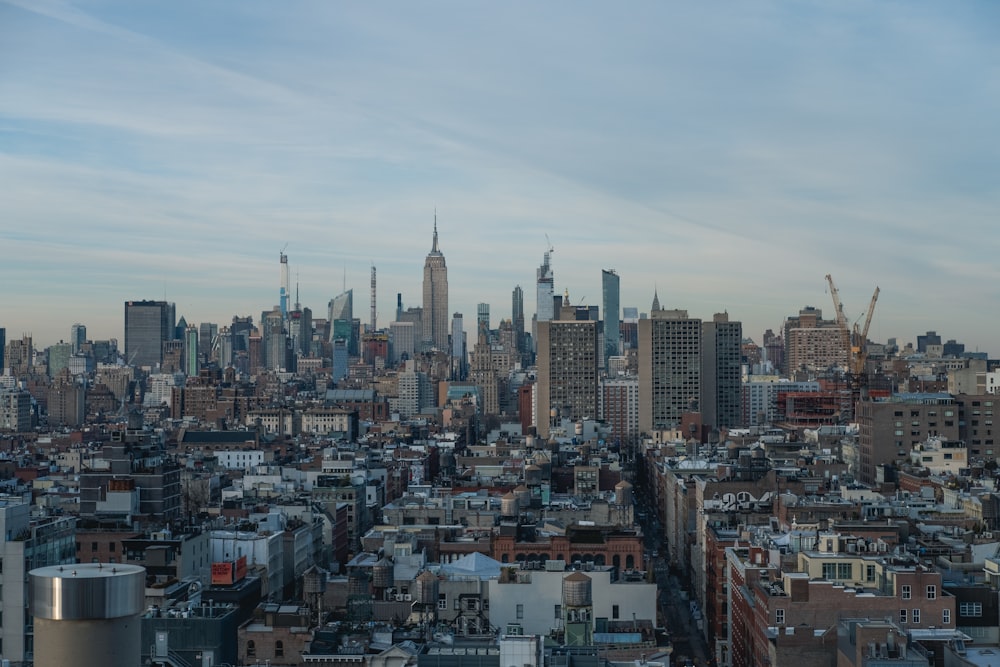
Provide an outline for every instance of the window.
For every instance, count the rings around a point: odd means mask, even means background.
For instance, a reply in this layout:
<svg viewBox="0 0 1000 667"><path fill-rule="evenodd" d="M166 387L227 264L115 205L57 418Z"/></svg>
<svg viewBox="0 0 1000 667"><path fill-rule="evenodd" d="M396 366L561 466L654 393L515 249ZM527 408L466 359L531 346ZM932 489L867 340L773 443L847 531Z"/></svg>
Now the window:
<svg viewBox="0 0 1000 667"><path fill-rule="evenodd" d="M620 618L620 610L619 605L613 605L612 608L612 619L617 620Z"/></svg>
<svg viewBox="0 0 1000 667"><path fill-rule="evenodd" d="M936 585L928 585L926 588L926 595L927 599L931 600L936 599Z"/></svg>
<svg viewBox="0 0 1000 667"><path fill-rule="evenodd" d="M556 619L560 619L561 617L562 608L560 604L556 604L555 606L554 604L554 618Z"/></svg>
<svg viewBox="0 0 1000 667"><path fill-rule="evenodd" d="M775 621L777 625L783 625L785 622L785 609L775 609Z"/></svg>
<svg viewBox="0 0 1000 667"><path fill-rule="evenodd" d="M921 610L918 608L914 608L911 613L912 623L916 624L920 624L920 614Z"/></svg>
<svg viewBox="0 0 1000 667"><path fill-rule="evenodd" d="M900 609L899 616L899 621L902 625L907 623L908 613L906 609Z"/></svg>
<svg viewBox="0 0 1000 667"><path fill-rule="evenodd" d="M901 590L901 598L905 600L911 599L911 585L902 585Z"/></svg>
<svg viewBox="0 0 1000 667"><path fill-rule="evenodd" d="M253 640L248 640L246 647L246 653L247 657L256 657L256 651L255 644Z"/></svg>
<svg viewBox="0 0 1000 667"><path fill-rule="evenodd" d="M837 578L843 580L849 580L853 578L853 564L848 562L849 563L837 563Z"/></svg>
<svg viewBox="0 0 1000 667"><path fill-rule="evenodd" d="M965 602L960 604L959 609L959 615L963 617L982 617L982 604L977 602Z"/></svg>
<svg viewBox="0 0 1000 667"><path fill-rule="evenodd" d="M447 610L447 598L446 594L439 594L439 597L437 606L438 610Z"/></svg>
<svg viewBox="0 0 1000 667"><path fill-rule="evenodd" d="M516 607L516 619L519 620L523 620L524 612L523 604L517 604Z"/></svg>
<svg viewBox="0 0 1000 667"><path fill-rule="evenodd" d="M822 563L822 575L823 579L832 580L836 578L836 563Z"/></svg>
<svg viewBox="0 0 1000 667"><path fill-rule="evenodd" d="M949 609L942 609L942 625L949 625L951 622L951 614Z"/></svg>
<svg viewBox="0 0 1000 667"><path fill-rule="evenodd" d="M275 648L274 653L275 657L283 657L283 641L279 640L275 642Z"/></svg>
<svg viewBox="0 0 1000 667"><path fill-rule="evenodd" d="M876 570L875 565L868 564L866 567L866 581L874 581L876 576Z"/></svg>
<svg viewBox="0 0 1000 667"><path fill-rule="evenodd" d="M108 545L109 552L114 553L115 553L116 549L116 543L111 541Z"/></svg>
<svg viewBox="0 0 1000 667"><path fill-rule="evenodd" d="M98 549L98 542L92 542L91 547L92 552L96 552Z"/></svg>

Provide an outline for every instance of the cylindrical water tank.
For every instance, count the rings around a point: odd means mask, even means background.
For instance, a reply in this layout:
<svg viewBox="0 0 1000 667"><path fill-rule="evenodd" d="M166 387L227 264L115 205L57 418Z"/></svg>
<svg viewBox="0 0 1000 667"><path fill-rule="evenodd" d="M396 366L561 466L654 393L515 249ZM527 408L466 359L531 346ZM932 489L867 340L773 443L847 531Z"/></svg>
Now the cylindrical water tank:
<svg viewBox="0 0 1000 667"><path fill-rule="evenodd" d="M349 576L348 583L348 596L365 595L369 594L367 575L359 570Z"/></svg>
<svg viewBox="0 0 1000 667"><path fill-rule="evenodd" d="M632 495L633 485L625 480L621 480L615 487L615 496L616 504L622 506L629 506L632 502Z"/></svg>
<svg viewBox="0 0 1000 667"><path fill-rule="evenodd" d="M578 437L583 436L584 426L582 422L576 422L574 425L574 434Z"/></svg>
<svg viewBox="0 0 1000 667"><path fill-rule="evenodd" d="M501 498L501 516L510 517L518 516L519 512L519 505L517 497L515 496L513 492L509 492Z"/></svg>
<svg viewBox="0 0 1000 667"><path fill-rule="evenodd" d="M438 579L434 574L427 570L425 570L414 579L414 586L413 597L416 602L425 605L436 605L438 600Z"/></svg>
<svg viewBox="0 0 1000 667"><path fill-rule="evenodd" d="M315 566L313 566L303 573L303 590L306 595L319 594L325 592L326 586L326 572Z"/></svg>
<svg viewBox="0 0 1000 667"><path fill-rule="evenodd" d="M580 572L575 572L563 578L562 587L562 596L563 604L567 606L590 606L592 603L592 581L590 577Z"/></svg>
<svg viewBox="0 0 1000 667"><path fill-rule="evenodd" d="M384 557L376 562L373 567L373 586L377 589L386 589L392 587L394 579L394 568L392 562Z"/></svg>
<svg viewBox="0 0 1000 667"><path fill-rule="evenodd" d="M513 493L518 502L518 508L527 508L530 506L531 498L531 493L527 486L522 484L516 487L513 491Z"/></svg>
<svg viewBox="0 0 1000 667"><path fill-rule="evenodd" d="M525 467L525 480L527 485L532 486L537 486L541 484L542 480L542 469L538 465L532 464Z"/></svg>
<svg viewBox="0 0 1000 667"><path fill-rule="evenodd" d="M38 568L29 572L29 609L35 621L34 662L38 665L73 665L77 667L135 667L140 664L141 650L140 615L144 607L146 569L137 565L92 563Z"/></svg>

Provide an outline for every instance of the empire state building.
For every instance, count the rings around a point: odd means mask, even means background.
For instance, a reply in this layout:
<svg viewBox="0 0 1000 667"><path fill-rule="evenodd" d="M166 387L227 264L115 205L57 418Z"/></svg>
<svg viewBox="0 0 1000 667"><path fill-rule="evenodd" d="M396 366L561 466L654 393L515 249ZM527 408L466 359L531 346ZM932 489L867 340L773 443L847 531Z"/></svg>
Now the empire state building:
<svg viewBox="0 0 1000 667"><path fill-rule="evenodd" d="M438 245L438 234L435 214L433 241L432 249L425 259L423 285L422 340L424 349L435 348L445 352L449 350L448 337L449 315L447 269L444 256L440 251Z"/></svg>

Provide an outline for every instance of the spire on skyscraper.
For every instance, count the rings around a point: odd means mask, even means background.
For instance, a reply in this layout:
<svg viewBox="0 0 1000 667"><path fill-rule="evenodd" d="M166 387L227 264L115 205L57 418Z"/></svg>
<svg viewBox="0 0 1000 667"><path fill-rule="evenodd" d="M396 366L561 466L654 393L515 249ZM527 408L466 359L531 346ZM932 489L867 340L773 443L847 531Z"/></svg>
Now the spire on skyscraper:
<svg viewBox="0 0 1000 667"><path fill-rule="evenodd" d="M656 311L660 310L660 304L658 298L658 293L656 288L654 288L654 297L652 305L651 310Z"/></svg>
<svg viewBox="0 0 1000 667"><path fill-rule="evenodd" d="M433 236L432 253L436 253L440 252L438 248L438 236L437 223L436 210L435 208L434 217L434 227Z"/></svg>

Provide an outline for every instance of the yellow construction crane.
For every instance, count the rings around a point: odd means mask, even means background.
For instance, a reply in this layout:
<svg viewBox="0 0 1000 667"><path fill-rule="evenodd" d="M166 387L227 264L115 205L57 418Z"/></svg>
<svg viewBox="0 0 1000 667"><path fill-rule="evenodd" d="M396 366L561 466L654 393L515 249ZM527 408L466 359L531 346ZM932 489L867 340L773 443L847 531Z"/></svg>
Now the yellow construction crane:
<svg viewBox="0 0 1000 667"><path fill-rule="evenodd" d="M863 398L866 393L867 375L865 367L868 355L867 350L867 338L875 307L880 290L876 287L865 315L863 329L856 320L852 328L848 323L839 296L839 292L835 285L831 275L827 273L826 278L832 297L836 313L836 321L842 336L846 357L846 365L849 385L854 399Z"/></svg>

